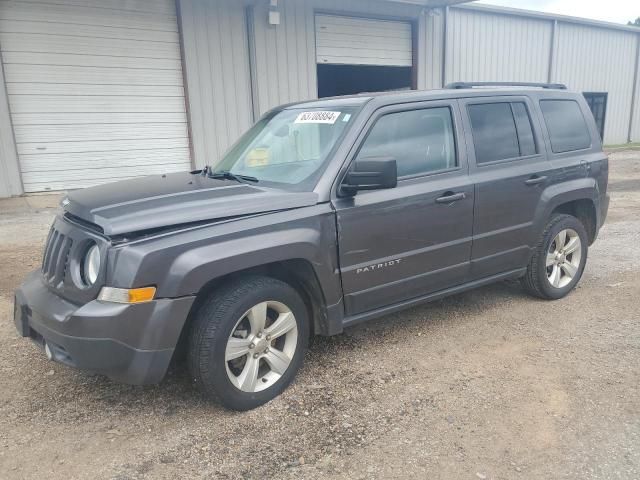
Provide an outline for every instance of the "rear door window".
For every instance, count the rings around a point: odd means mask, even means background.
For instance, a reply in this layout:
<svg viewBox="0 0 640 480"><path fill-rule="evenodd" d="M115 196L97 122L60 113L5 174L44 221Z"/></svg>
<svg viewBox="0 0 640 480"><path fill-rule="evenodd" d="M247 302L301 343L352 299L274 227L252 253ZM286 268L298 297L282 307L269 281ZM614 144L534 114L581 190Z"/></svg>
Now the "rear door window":
<svg viewBox="0 0 640 480"><path fill-rule="evenodd" d="M588 128L581 110L578 104L575 100L541 100L540 105L545 122L548 130L553 153L560 153L590 148L591 144L591 138Z"/></svg>
<svg viewBox="0 0 640 480"><path fill-rule="evenodd" d="M489 103L485 104L474 104L467 106L471 123L476 159L478 164L518 157L520 153L516 125L510 103Z"/></svg>

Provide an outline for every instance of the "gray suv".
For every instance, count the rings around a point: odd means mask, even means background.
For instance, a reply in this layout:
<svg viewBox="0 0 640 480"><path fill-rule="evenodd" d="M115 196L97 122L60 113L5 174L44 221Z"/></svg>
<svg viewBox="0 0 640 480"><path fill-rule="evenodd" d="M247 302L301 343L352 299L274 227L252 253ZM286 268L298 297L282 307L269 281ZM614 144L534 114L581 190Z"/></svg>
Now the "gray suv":
<svg viewBox="0 0 640 480"><path fill-rule="evenodd" d="M264 115L218 163L198 171L150 176L69 193L49 233L40 270L32 272L16 293L14 318L19 333L40 343L51 360L104 374L117 381L135 384L160 383L172 359L184 352L193 381L210 397L233 409L248 410L271 400L285 389L300 368L310 335L338 335L346 327L432 300L505 279L520 278L527 292L549 301L566 296L577 284L585 268L588 246L593 243L608 211L608 165L594 120L583 97L558 85L536 84L453 84L442 90L352 96L280 106Z"/></svg>

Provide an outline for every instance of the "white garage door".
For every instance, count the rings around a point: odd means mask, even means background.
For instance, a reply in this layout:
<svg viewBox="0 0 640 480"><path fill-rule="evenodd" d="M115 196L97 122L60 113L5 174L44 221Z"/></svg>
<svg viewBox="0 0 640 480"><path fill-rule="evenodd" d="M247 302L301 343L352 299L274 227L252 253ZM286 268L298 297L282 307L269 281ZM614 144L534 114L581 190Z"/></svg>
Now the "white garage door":
<svg viewBox="0 0 640 480"><path fill-rule="evenodd" d="M328 64L375 65L411 67L413 63L412 50L412 28L410 23L406 22L367 19L350 17L327 15L316 15L316 41L317 63Z"/></svg>
<svg viewBox="0 0 640 480"><path fill-rule="evenodd" d="M174 0L0 0L0 47L7 85L7 90L25 191L30 192L79 188L148 174L184 170L190 168L190 158L178 32Z"/></svg>

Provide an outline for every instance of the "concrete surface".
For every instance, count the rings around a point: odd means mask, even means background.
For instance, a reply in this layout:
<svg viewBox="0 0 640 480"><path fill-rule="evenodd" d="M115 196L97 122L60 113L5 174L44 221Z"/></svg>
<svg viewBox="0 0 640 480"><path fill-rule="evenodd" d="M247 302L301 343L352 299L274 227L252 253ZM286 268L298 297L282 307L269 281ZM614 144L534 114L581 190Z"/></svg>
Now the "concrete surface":
<svg viewBox="0 0 640 480"><path fill-rule="evenodd" d="M591 250L583 281L566 299L550 303L525 296L515 282L501 283L410 310L350 329L339 337L316 339L307 356L305 366L292 388L267 406L241 415L208 403L191 386L181 365L176 366L163 384L152 387L125 386L48 362L37 346L17 337L12 324L12 292L28 271L39 266L43 241L55 210L25 205L10 212L4 200L0 206L0 479L67 479L71 478L156 479L196 478L211 479L640 479L640 152L619 152L611 155L611 208L607 225Z"/></svg>

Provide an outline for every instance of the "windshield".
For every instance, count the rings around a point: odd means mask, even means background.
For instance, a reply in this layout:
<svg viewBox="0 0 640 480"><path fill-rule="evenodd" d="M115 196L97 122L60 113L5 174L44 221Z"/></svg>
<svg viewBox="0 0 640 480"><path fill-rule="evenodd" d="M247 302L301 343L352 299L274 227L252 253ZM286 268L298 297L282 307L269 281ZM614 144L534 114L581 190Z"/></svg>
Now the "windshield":
<svg viewBox="0 0 640 480"><path fill-rule="evenodd" d="M357 107L341 107L333 109L290 109L278 111L264 117L250 129L214 168L214 173L227 172L239 176L253 177L261 183L273 183L282 188L301 190L311 190L322 172L324 165L338 140L352 120Z"/></svg>

